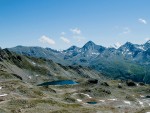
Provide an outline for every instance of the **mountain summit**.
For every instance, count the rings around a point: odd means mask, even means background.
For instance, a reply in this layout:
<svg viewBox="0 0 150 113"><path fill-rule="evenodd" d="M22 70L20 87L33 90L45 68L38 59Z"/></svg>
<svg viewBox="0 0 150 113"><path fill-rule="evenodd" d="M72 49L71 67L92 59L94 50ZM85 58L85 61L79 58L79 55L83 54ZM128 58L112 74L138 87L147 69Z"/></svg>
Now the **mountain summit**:
<svg viewBox="0 0 150 113"><path fill-rule="evenodd" d="M71 51L69 50L74 51L75 51L79 49L79 47L75 46L71 46L71 47L66 50L67 51Z"/></svg>
<svg viewBox="0 0 150 113"><path fill-rule="evenodd" d="M82 47L85 51L91 49L93 50L95 48L96 44L94 42L90 41L89 41Z"/></svg>
<svg viewBox="0 0 150 113"><path fill-rule="evenodd" d="M93 43L95 42L89 41L83 46L95 46L97 44Z"/></svg>
<svg viewBox="0 0 150 113"><path fill-rule="evenodd" d="M97 45L93 42L92 41L89 41L82 47L82 51L86 52L87 51L94 52L98 52L98 53L103 51L105 48L105 47L98 45Z"/></svg>
<svg viewBox="0 0 150 113"><path fill-rule="evenodd" d="M150 45L150 40L149 40L145 43L149 43Z"/></svg>

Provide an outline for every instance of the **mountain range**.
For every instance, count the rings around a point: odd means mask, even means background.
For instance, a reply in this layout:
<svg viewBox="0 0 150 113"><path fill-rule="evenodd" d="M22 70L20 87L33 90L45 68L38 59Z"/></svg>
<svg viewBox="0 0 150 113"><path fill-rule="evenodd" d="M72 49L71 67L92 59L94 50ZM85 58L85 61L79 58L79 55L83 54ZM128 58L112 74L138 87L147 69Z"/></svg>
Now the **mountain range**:
<svg viewBox="0 0 150 113"><path fill-rule="evenodd" d="M135 44L128 42L118 48L111 47L109 48L99 45L98 45L91 41L87 42L84 46L80 48L76 46L72 46L69 48L65 50L61 51L54 50L50 48L34 47L17 46L12 48L8 48L10 51L23 55L35 57L48 59L65 66L69 66L78 65L85 66L98 71L109 77L117 79L131 79L135 81L140 82L150 83L150 70L148 70L150 67L150 40L144 44L138 45L140 44Z"/></svg>

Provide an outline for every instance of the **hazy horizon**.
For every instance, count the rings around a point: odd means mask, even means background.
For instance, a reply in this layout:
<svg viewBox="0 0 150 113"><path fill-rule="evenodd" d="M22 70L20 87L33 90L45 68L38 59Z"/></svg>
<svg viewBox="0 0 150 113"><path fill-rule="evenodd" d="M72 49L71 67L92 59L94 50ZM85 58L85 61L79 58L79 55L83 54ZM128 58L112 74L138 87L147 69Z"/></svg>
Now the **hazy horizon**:
<svg viewBox="0 0 150 113"><path fill-rule="evenodd" d="M49 47L36 46L32 46L31 44L31 46L23 45L17 45L12 47L8 47L9 48L17 47L17 46L30 47L39 47L46 48L50 48L54 50L61 51L68 49L73 46L75 46L81 48L87 43L90 41L92 40L90 40L88 41L84 44L81 46L72 45L69 47L65 49L57 49ZM108 48L116 48L117 49L121 46L128 42L128 41L120 45L116 44L113 45L108 47L104 46L100 44L98 44L94 42L97 46L98 45ZM140 45L144 44L150 41L149 39L148 41L145 41L144 43L138 44ZM1 48L3 49L7 49L7 47L4 47L6 48ZM135 44L137 43L133 43L131 42L129 43ZM94 41L92 41L92 42L93 42Z"/></svg>
<svg viewBox="0 0 150 113"><path fill-rule="evenodd" d="M123 1L117 0L73 0L75 1L63 0L60 1L56 0L21 0L0 0L0 35L1 39L0 43L0 47L7 48L14 47L18 45L29 46L34 46L47 47L58 50L63 50L68 48L73 45L80 47L82 47L86 42L90 40L99 45L107 47L114 46L114 44L121 45L127 42L138 44L142 44L150 39L150 35L149 30L150 28L149 23L150 17L149 13L150 7L149 8L150 0L127 0Z"/></svg>

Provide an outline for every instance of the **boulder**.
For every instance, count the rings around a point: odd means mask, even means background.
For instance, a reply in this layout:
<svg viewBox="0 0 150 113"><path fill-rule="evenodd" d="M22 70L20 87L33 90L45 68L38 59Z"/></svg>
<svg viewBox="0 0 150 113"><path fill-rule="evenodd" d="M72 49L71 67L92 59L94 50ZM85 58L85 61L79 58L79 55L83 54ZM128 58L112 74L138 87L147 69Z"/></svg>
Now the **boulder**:
<svg viewBox="0 0 150 113"><path fill-rule="evenodd" d="M122 84L120 82L118 85L118 88L122 88Z"/></svg>
<svg viewBox="0 0 150 113"><path fill-rule="evenodd" d="M126 82L127 86L136 86L136 83L130 80L127 80Z"/></svg>
<svg viewBox="0 0 150 113"><path fill-rule="evenodd" d="M98 80L96 79L92 79L88 80L88 83L93 84L97 84L98 82Z"/></svg>
<svg viewBox="0 0 150 113"><path fill-rule="evenodd" d="M147 95L146 98L150 98L150 95Z"/></svg>
<svg viewBox="0 0 150 113"><path fill-rule="evenodd" d="M100 84L104 86L108 86L110 85L106 82L102 82L104 83L102 83Z"/></svg>
<svg viewBox="0 0 150 113"><path fill-rule="evenodd" d="M140 86L144 86L146 84L142 82L139 83Z"/></svg>
<svg viewBox="0 0 150 113"><path fill-rule="evenodd" d="M103 90L104 93L111 94L111 91L109 90Z"/></svg>

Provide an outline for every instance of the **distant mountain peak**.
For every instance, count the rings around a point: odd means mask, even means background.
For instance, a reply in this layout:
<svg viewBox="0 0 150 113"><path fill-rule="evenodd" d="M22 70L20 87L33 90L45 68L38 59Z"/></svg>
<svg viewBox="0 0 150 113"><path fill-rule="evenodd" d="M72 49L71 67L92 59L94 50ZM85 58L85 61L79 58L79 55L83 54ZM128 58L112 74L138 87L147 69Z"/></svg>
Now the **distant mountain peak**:
<svg viewBox="0 0 150 113"><path fill-rule="evenodd" d="M126 50L132 51L136 48L134 43L133 45L131 42L126 42L125 44L119 47L119 50L124 51L128 51Z"/></svg>
<svg viewBox="0 0 150 113"><path fill-rule="evenodd" d="M84 45L96 45L93 41L89 41Z"/></svg>
<svg viewBox="0 0 150 113"><path fill-rule="evenodd" d="M130 42L127 42L123 45L134 45Z"/></svg>
<svg viewBox="0 0 150 113"><path fill-rule="evenodd" d="M149 43L150 45L150 40L149 40L145 43Z"/></svg>
<svg viewBox="0 0 150 113"><path fill-rule="evenodd" d="M124 45L120 46L121 48L124 47L131 48L129 47L133 46L135 45L130 42L126 42Z"/></svg>
<svg viewBox="0 0 150 113"><path fill-rule="evenodd" d="M93 42L91 41L89 41L82 47L85 48L91 48L92 46L92 48L97 45Z"/></svg>
<svg viewBox="0 0 150 113"><path fill-rule="evenodd" d="M115 46L111 46L116 49L117 49L122 46L119 42L118 42L113 45Z"/></svg>
<svg viewBox="0 0 150 113"><path fill-rule="evenodd" d="M89 51L94 53L95 52L97 53L95 54L100 53L105 50L105 47L98 45L97 45L93 42L92 41L88 41L82 48L82 51L85 52Z"/></svg>
<svg viewBox="0 0 150 113"><path fill-rule="evenodd" d="M80 48L78 47L74 45L67 49L68 50L75 50Z"/></svg>
<svg viewBox="0 0 150 113"><path fill-rule="evenodd" d="M19 46L15 46L18 47L25 47L21 45L17 45Z"/></svg>

